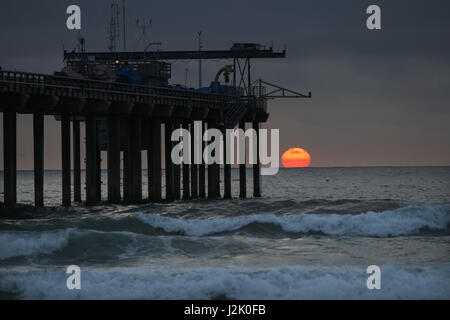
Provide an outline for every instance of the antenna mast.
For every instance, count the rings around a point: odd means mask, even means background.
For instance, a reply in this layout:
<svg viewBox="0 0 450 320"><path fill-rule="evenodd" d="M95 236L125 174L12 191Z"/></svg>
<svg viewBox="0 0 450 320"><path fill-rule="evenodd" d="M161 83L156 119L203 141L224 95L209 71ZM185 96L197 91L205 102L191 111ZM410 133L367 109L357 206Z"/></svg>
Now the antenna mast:
<svg viewBox="0 0 450 320"><path fill-rule="evenodd" d="M122 10L123 15L122 19L123 21L123 51L126 51L126 27L125 10L125 0L122 0Z"/></svg>
<svg viewBox="0 0 450 320"><path fill-rule="evenodd" d="M143 39L143 43L144 53L147 47L146 44L146 31L147 29L151 29L152 23L152 19L148 19L148 25L147 22L144 18L141 26L139 23L139 18L136 22L136 27L140 29L142 29L142 33L141 38Z"/></svg>
<svg viewBox="0 0 450 320"><path fill-rule="evenodd" d="M203 60L199 59L199 88L203 87L202 86L202 61ZM203 50L202 49L202 45L201 38L202 31L198 31L198 41L199 51Z"/></svg>
<svg viewBox="0 0 450 320"><path fill-rule="evenodd" d="M85 38L82 37L81 32L82 31L78 31L78 52L84 53L85 51Z"/></svg>
<svg viewBox="0 0 450 320"><path fill-rule="evenodd" d="M118 49L119 31L120 27L119 22L119 11L120 11L118 2L114 0L111 4L111 16L109 25L108 30L108 37L109 43L108 48L110 52L114 52Z"/></svg>

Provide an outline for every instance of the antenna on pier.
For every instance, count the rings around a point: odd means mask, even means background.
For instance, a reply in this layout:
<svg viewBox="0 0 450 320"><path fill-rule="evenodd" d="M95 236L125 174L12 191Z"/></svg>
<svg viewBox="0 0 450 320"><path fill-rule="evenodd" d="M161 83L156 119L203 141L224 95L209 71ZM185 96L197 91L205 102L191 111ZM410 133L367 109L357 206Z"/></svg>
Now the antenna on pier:
<svg viewBox="0 0 450 320"><path fill-rule="evenodd" d="M138 18L136 22L136 26L138 29L142 29L141 37L139 39L137 43L137 46L141 40L142 38L144 51L145 51L147 47L146 44L146 31L147 29L150 30L152 26L152 20L151 18L147 20L145 19L144 18L141 25Z"/></svg>
<svg viewBox="0 0 450 320"><path fill-rule="evenodd" d="M202 61L203 60L199 59L199 88L203 87L202 86ZM197 33L198 35L198 46L200 52L202 50L202 46L201 37L202 31L198 31Z"/></svg>
<svg viewBox="0 0 450 320"><path fill-rule="evenodd" d="M108 49L111 53L117 51L118 47L119 38L120 22L120 13L119 2L114 0L111 4L111 16L108 28L108 36L107 38L109 42Z"/></svg>
<svg viewBox="0 0 450 320"><path fill-rule="evenodd" d="M80 52L84 53L85 51L85 38L83 37L82 36L80 31L78 31L78 52Z"/></svg>
<svg viewBox="0 0 450 320"><path fill-rule="evenodd" d="M122 11L123 17L122 15L123 25L123 51L126 51L126 30L125 7L125 0L122 0Z"/></svg>

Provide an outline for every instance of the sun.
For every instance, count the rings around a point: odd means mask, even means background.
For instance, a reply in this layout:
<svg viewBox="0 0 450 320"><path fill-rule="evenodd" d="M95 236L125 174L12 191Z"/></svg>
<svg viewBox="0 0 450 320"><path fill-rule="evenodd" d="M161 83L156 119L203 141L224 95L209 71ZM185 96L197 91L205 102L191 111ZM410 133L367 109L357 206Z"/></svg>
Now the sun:
<svg viewBox="0 0 450 320"><path fill-rule="evenodd" d="M299 167L307 167L309 166L311 161L311 157L307 151L301 148L295 148L295 147L289 149L283 153L281 160L284 167L288 168Z"/></svg>

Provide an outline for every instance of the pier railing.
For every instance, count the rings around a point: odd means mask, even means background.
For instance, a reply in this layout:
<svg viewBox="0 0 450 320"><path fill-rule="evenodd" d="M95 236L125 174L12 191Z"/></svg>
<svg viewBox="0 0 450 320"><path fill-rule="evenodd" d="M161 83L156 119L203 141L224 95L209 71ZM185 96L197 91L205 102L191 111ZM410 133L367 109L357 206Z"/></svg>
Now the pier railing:
<svg viewBox="0 0 450 320"><path fill-rule="evenodd" d="M141 85L95 80L74 78L33 73L1 70L0 73L0 91L5 91L21 93L39 94L80 98L87 98L119 101L178 105L187 104L191 106L196 104L200 105L207 104L209 108L226 106L234 101L235 97L228 95L211 93L199 92L188 90Z"/></svg>

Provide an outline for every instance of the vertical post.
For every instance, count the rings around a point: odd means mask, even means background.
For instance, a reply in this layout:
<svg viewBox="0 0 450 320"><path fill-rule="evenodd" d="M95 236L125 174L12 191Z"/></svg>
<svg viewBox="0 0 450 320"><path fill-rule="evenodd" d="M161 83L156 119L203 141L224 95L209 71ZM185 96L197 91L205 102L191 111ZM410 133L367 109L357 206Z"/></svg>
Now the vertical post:
<svg viewBox="0 0 450 320"><path fill-rule="evenodd" d="M199 196L200 198L204 198L206 197L205 178L205 162L203 156L203 152L206 145L204 141L203 140L203 135L201 138L201 162L199 165ZM207 129L206 124L202 122L202 133Z"/></svg>
<svg viewBox="0 0 450 320"><path fill-rule="evenodd" d="M142 201L142 129L141 131L142 125L140 118L134 118L135 128L135 133L134 131L135 139L134 152L136 157L135 162L134 174L136 179L135 191L136 193L136 202Z"/></svg>
<svg viewBox="0 0 450 320"><path fill-rule="evenodd" d="M44 204L44 194L43 190L44 184L44 116L42 112L37 112L33 114L33 129L34 151L34 184L35 206L38 207L42 207Z"/></svg>
<svg viewBox="0 0 450 320"><path fill-rule="evenodd" d="M112 115L107 118L108 149L107 154L107 164L108 186L108 201L112 203L119 203L121 198L120 189L120 132L120 117L116 115Z"/></svg>
<svg viewBox="0 0 450 320"><path fill-rule="evenodd" d="M180 200L181 196L181 187L180 189L181 181L181 165L177 164L174 164L174 169L173 173L174 179L173 177L174 183L174 196L175 200ZM175 123L174 126L173 130L180 128L180 123ZM172 145L174 145L173 142Z"/></svg>
<svg viewBox="0 0 450 320"><path fill-rule="evenodd" d="M132 156L132 122L128 118L126 128L126 132L127 146L124 152L124 199L126 203L132 203L133 195L133 187L132 170L131 166L133 161Z"/></svg>
<svg viewBox="0 0 450 320"><path fill-rule="evenodd" d="M219 177L220 172L219 171L219 164L215 163L208 165L208 198L216 198L218 197L220 193L219 186L220 186ZM217 123L217 121L212 121L208 123L208 128L215 128ZM216 156L216 154L213 155Z"/></svg>
<svg viewBox="0 0 450 320"><path fill-rule="evenodd" d="M215 164L216 168L215 167L216 173L216 177L215 184L216 182L215 191L216 197L219 198L221 197L220 188L221 175L220 164L219 163ZM222 150L219 151L222 152Z"/></svg>
<svg viewBox="0 0 450 320"><path fill-rule="evenodd" d="M234 87L233 91L233 95L237 95L236 84L236 66L237 68L236 62L236 58L234 58L233 61L233 89Z"/></svg>
<svg viewBox="0 0 450 320"><path fill-rule="evenodd" d="M250 58L247 58L247 65L248 81L248 95L250 96L254 94L252 94L251 79L251 73Z"/></svg>
<svg viewBox="0 0 450 320"><path fill-rule="evenodd" d="M253 142L256 143L256 162L253 166L253 196L256 197L261 197L261 181L260 168L259 147L259 122L255 120L254 122L253 120L253 128L256 132L256 141Z"/></svg>
<svg viewBox="0 0 450 320"><path fill-rule="evenodd" d="M245 161L246 163L246 156L244 152L244 163L239 165L239 171L240 179L239 177L240 185L240 198L246 198L246 166ZM243 130L245 133L245 121L241 121L239 124L239 128ZM244 151L245 149L245 137L243 140L244 146Z"/></svg>
<svg viewBox="0 0 450 320"><path fill-rule="evenodd" d="M63 206L71 206L71 156L70 145L71 147L70 138L70 115L66 114L63 114L61 120L61 143L62 165L62 202Z"/></svg>
<svg viewBox="0 0 450 320"><path fill-rule="evenodd" d="M101 158L101 149L100 151L99 146L97 143L96 152L96 164L97 168L96 169L96 197L98 202L102 201L101 200L101 187L102 183L101 172L101 163L102 159ZM97 139L98 137L98 130L97 132Z"/></svg>
<svg viewBox="0 0 450 320"><path fill-rule="evenodd" d="M129 178L129 173L128 150L129 147L127 146L123 153L123 197L125 201L125 202L129 202L130 197L129 194L129 182L128 184Z"/></svg>
<svg viewBox="0 0 450 320"><path fill-rule="evenodd" d="M9 208L15 208L17 200L16 189L17 184L16 181L17 177L16 176L17 171L16 158L17 160L16 151L16 142L17 138L16 127L16 112L11 111L7 111L3 113L3 122L4 156L4 199L5 205Z"/></svg>
<svg viewBox="0 0 450 320"><path fill-rule="evenodd" d="M199 88L203 87L202 86L202 61L203 60L199 59ZM198 32L199 51L201 51L202 47L201 38L201 31Z"/></svg>
<svg viewBox="0 0 450 320"><path fill-rule="evenodd" d="M96 185L97 177L97 132L96 119L95 115L87 115L86 124L86 205L94 205L97 201L97 189Z"/></svg>
<svg viewBox="0 0 450 320"><path fill-rule="evenodd" d="M183 161L182 171L183 169L183 200L187 200L191 198L190 191L190 164L188 163L184 163ZM184 141L183 140L184 145L183 152L187 152L192 163L192 154L191 149L193 144L192 141L192 136L191 138L191 144L189 145ZM189 124L187 123L183 123L183 129L185 129L189 131Z"/></svg>
<svg viewBox="0 0 450 320"><path fill-rule="evenodd" d="M194 141L195 135L195 122L191 122L190 128L191 138L191 197L193 198L197 198L198 196L198 164L194 163L195 161L195 149L194 147L197 142L198 141Z"/></svg>
<svg viewBox="0 0 450 320"><path fill-rule="evenodd" d="M172 127L172 123L166 121L165 126L165 174L166 196L166 201L174 201L174 175L173 177L174 166L171 157L172 144L171 139Z"/></svg>
<svg viewBox="0 0 450 320"><path fill-rule="evenodd" d="M223 148L224 157L223 155L224 163L224 199L231 199L231 166L227 161L227 155L230 151L228 150L229 146L227 143L226 138L226 129L224 126L222 130L224 143L223 145L224 150Z"/></svg>
<svg viewBox="0 0 450 320"><path fill-rule="evenodd" d="M152 170L151 148L151 144L152 132L151 133L152 121L149 119L145 119L142 121L142 125L141 127L143 139L145 139L145 143L143 140L143 144L146 145L147 163L147 201L150 202L151 200L151 184L153 179Z"/></svg>
<svg viewBox="0 0 450 320"><path fill-rule="evenodd" d="M81 202L81 174L80 151L80 121L75 120L72 122L73 126L73 149L74 183L74 202Z"/></svg>
<svg viewBox="0 0 450 320"><path fill-rule="evenodd" d="M214 171L213 166L212 164L208 164L207 171L207 182L208 198L214 198L213 193L214 195L214 188L213 190L214 182ZM212 126L211 122L208 122L208 129L212 128Z"/></svg>
<svg viewBox="0 0 450 320"><path fill-rule="evenodd" d="M149 191L149 197L151 201L161 201L161 136L161 121L158 119L153 119L150 123L150 134L148 156L148 169L151 173L149 177L149 183L148 181Z"/></svg>
<svg viewBox="0 0 450 320"><path fill-rule="evenodd" d="M98 202L102 201L101 200L101 187L102 183L101 170L101 163L102 159L101 158L101 154L99 138L99 121L96 121L96 141L95 139L96 145L96 167L97 165L96 172L96 197Z"/></svg>
<svg viewBox="0 0 450 320"><path fill-rule="evenodd" d="M127 184L129 187L129 198L128 200L132 203L136 203L141 201L142 197L142 179L141 148L142 147L141 140L141 124L139 118L134 116L129 119L129 123L128 127L129 131L128 138L129 138L128 143L127 166Z"/></svg>

